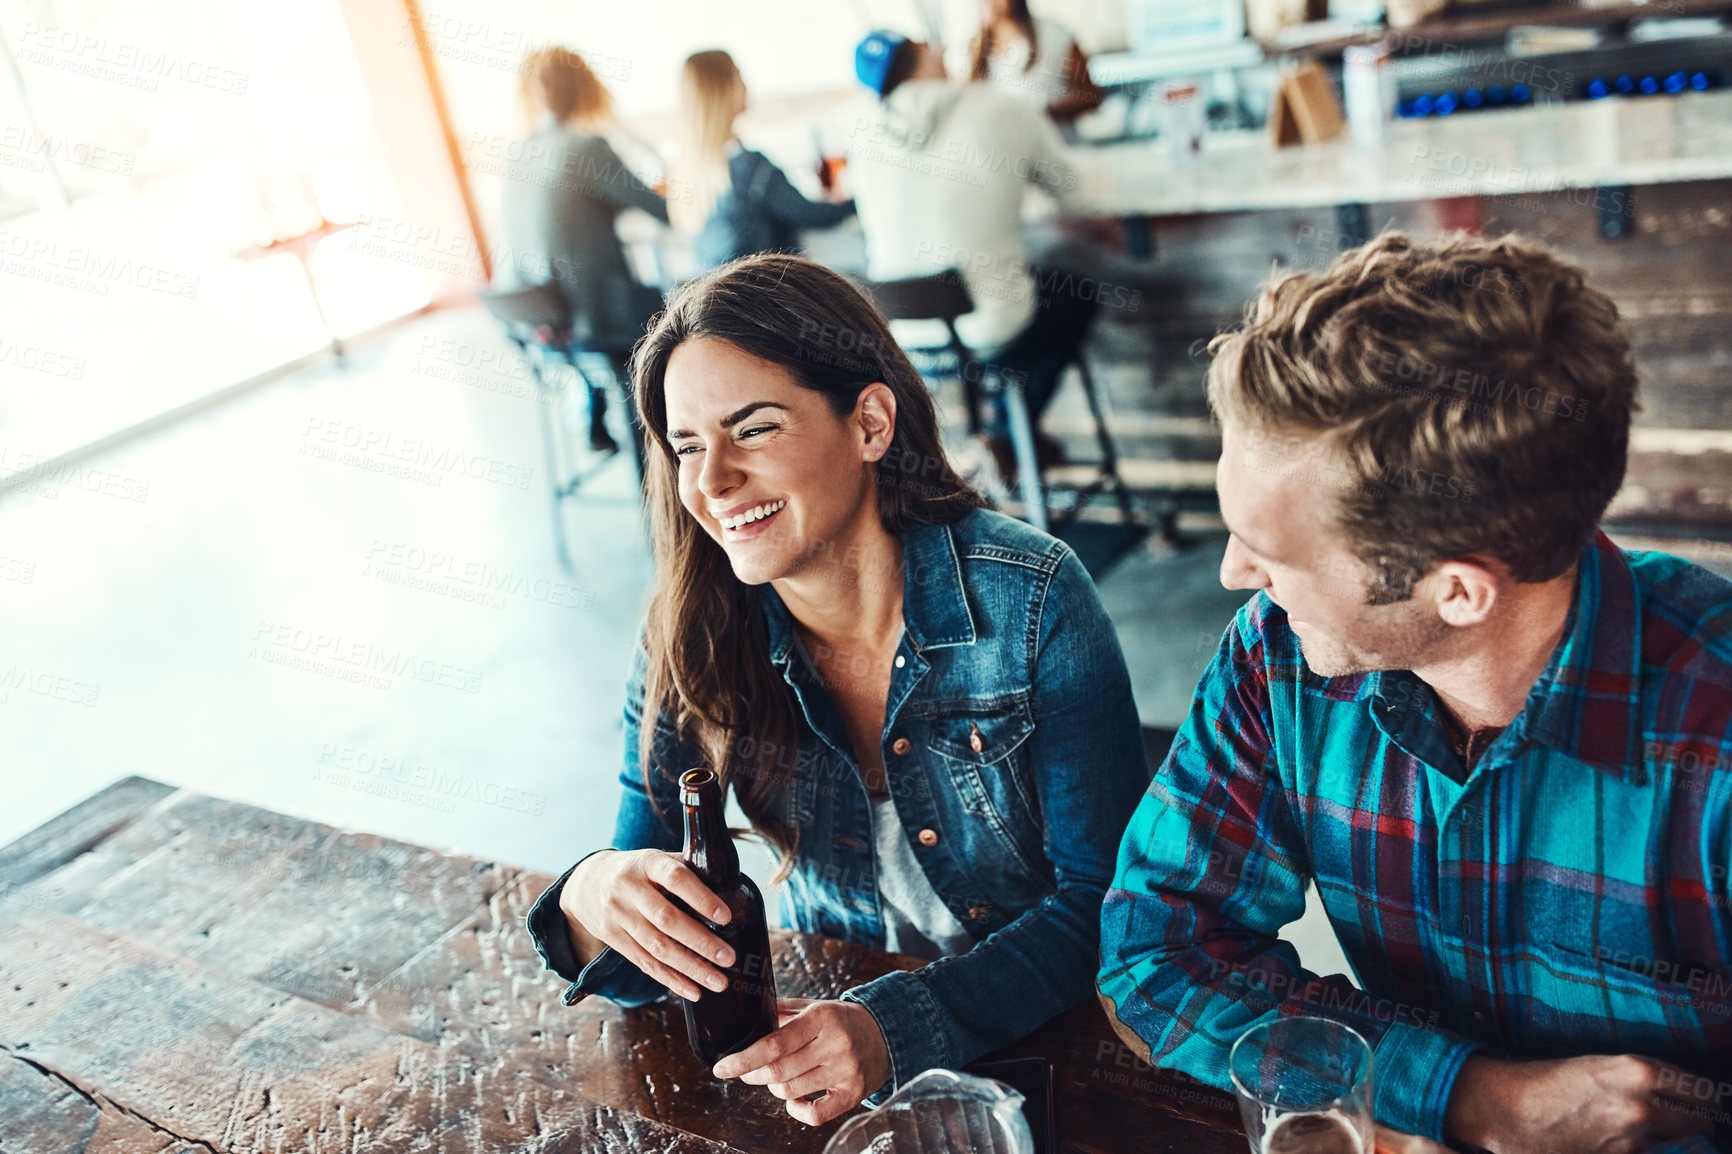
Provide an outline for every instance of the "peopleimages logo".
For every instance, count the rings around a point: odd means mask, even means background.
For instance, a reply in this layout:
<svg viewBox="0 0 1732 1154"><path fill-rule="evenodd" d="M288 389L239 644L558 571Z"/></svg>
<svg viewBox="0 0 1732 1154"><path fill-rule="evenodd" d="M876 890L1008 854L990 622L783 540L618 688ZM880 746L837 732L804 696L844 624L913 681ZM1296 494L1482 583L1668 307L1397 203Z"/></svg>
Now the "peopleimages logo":
<svg viewBox="0 0 1732 1154"><path fill-rule="evenodd" d="M417 438L398 436L394 431L364 427L340 420L309 417L298 454L439 485L447 475L457 475L526 490L534 474L535 469Z"/></svg>
<svg viewBox="0 0 1732 1154"><path fill-rule="evenodd" d="M121 175L132 175L136 162L136 155L85 142L70 140L63 136L47 136L21 125L0 126L0 165L23 168L35 172L45 171L47 161Z"/></svg>
<svg viewBox="0 0 1732 1154"><path fill-rule="evenodd" d="M197 299L199 279L168 268L86 246L62 246L58 240L0 229L0 270L11 274L106 296L110 285L119 284L189 300Z"/></svg>
<svg viewBox="0 0 1732 1154"><path fill-rule="evenodd" d="M252 635L248 656L263 662L385 690L393 688L391 678L397 677L469 693L480 693L483 673L396 647L346 637L336 632L261 619Z"/></svg>
<svg viewBox="0 0 1732 1154"><path fill-rule="evenodd" d="M250 73L202 61L173 50L27 21L20 36L20 58L29 63L155 92L161 80L176 81L229 94L245 95L250 81Z"/></svg>

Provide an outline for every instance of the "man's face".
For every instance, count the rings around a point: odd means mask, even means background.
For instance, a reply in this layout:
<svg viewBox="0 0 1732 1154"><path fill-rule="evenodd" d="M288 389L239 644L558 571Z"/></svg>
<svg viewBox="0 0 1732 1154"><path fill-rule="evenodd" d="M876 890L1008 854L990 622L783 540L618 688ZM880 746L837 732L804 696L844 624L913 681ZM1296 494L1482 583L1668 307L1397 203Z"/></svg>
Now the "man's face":
<svg viewBox="0 0 1732 1154"><path fill-rule="evenodd" d="M1377 606L1367 605L1371 571L1349 548L1346 535L1335 522L1336 494L1353 480L1328 434L1226 425L1217 477L1220 506L1231 535L1221 570L1221 582L1229 589L1261 589L1287 613L1309 669L1322 676L1417 667L1436 654L1450 634L1421 580L1409 601Z"/></svg>

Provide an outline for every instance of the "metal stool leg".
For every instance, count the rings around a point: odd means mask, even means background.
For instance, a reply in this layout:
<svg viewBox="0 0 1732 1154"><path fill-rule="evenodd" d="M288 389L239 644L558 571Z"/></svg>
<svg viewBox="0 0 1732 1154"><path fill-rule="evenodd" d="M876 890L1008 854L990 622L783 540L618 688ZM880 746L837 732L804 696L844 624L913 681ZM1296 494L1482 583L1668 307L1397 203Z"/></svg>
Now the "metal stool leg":
<svg viewBox="0 0 1732 1154"><path fill-rule="evenodd" d="M637 419L635 401L629 385L629 377L623 376L615 362L609 358L608 367L609 376L614 384L613 394L620 406L631 448L631 463L634 477L641 495L644 483L645 455L647 447L644 443L642 431Z"/></svg>
<svg viewBox="0 0 1732 1154"><path fill-rule="evenodd" d="M564 479L557 444L558 431L556 410L562 387L557 384L550 384L544 374L540 356L519 343L519 347L529 362L537 387L536 406L544 452L544 466L546 470L551 504L553 534L557 561L566 573L575 575L563 515L563 504L570 487Z"/></svg>
<svg viewBox="0 0 1732 1154"><path fill-rule="evenodd" d="M1020 376L1014 373L1004 373L999 376L1014 454L1017 460L1019 485L1026 510L1025 517L1028 523L1045 532L1048 528L1047 512L1035 447L1032 427Z"/></svg>
<svg viewBox="0 0 1732 1154"><path fill-rule="evenodd" d="M1122 516L1129 522L1132 514L1128 490L1119 474L1116 446L1109 431L1092 376L1085 359L1079 350L1073 361L1077 368L1094 424L1098 448L1101 455L1100 486L1112 488Z"/></svg>

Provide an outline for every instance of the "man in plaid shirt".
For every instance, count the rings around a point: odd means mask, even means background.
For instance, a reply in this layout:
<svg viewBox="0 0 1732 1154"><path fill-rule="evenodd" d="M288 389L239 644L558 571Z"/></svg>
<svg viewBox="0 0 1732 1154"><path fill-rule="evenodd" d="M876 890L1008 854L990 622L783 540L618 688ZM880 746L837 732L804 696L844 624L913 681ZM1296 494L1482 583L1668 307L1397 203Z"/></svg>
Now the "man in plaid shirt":
<svg viewBox="0 0 1732 1154"><path fill-rule="evenodd" d="M1215 339L1208 391L1225 435L1217 488L1230 536L1221 581L1257 591L1228 629L1179 735L1130 824L1103 911L1101 996L1120 1034L1150 1060L1226 1088L1228 1049L1251 1026L1281 1015L1322 1015L1353 1025L1374 1048L1377 1121L1414 1136L1506 1154L1732 1148L1732 712L1732 584L1677 557L1618 549L1595 526L1622 481L1637 377L1614 305L1575 269L1523 241L1459 239L1428 247L1393 233L1338 258L1327 271L1272 280L1245 327ZM1313 881L1358 982L1307 972L1278 932L1302 914Z"/></svg>

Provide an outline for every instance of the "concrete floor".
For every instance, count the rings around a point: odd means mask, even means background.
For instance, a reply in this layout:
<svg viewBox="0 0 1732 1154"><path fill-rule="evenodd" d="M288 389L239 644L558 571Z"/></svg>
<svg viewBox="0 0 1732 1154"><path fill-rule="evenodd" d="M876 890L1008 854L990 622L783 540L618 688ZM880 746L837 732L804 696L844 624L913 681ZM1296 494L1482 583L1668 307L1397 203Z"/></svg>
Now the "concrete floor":
<svg viewBox="0 0 1732 1154"><path fill-rule="evenodd" d="M576 576L560 571L553 554L530 383L478 311L446 311L417 319L353 352L347 370L323 363L0 497L0 770L8 803L0 813L0 845L122 776L133 773L338 825L555 871L611 834L621 742L621 688L650 565L628 473L616 462L570 519ZM1145 724L1176 725L1228 619L1245 598L1217 584L1220 539L1176 553L1136 552L1102 581L1101 593L1120 631ZM1291 932L1312 965L1341 969L1327 925L1316 909Z"/></svg>

